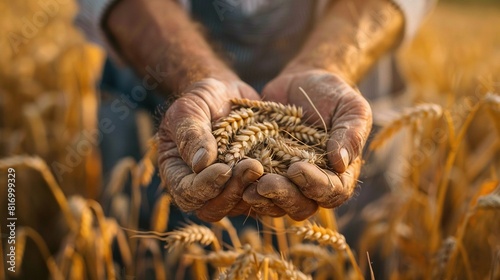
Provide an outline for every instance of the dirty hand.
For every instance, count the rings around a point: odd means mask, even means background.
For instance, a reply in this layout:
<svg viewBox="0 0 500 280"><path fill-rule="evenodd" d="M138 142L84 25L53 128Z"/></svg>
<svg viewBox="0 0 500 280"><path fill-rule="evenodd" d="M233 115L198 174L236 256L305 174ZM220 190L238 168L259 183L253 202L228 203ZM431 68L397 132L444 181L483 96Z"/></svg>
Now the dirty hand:
<svg viewBox="0 0 500 280"><path fill-rule="evenodd" d="M217 221L228 215L234 215L246 213L250 210L250 206L242 201L242 194L246 187L257 180L263 173L263 167L257 160L247 159L240 162L231 170L231 166L221 163L214 163L217 158L217 143L211 132L211 122L221 117L229 114L231 107L230 98L238 98L259 99L258 94L248 85L237 79L218 80L212 78L199 81L188 87L180 97L168 109L159 128L159 163L160 175L175 203L184 211L196 211L197 216L203 220L210 221Z"/></svg>
<svg viewBox="0 0 500 280"><path fill-rule="evenodd" d="M304 119L310 124L322 125L321 119L298 87L303 88L320 114L327 126L329 137L327 141L327 156L331 170L322 170L312 164L304 162L295 163L289 167L286 177L274 174L264 175L257 184L250 185L244 193L243 198L257 214L276 216L288 215L294 220L303 220L314 214L319 206L327 208L337 207L350 198L355 188L361 165L361 156L362 150L371 129L372 117L370 106L360 93L343 80L340 76L326 71L314 70L309 70L284 73L273 80L264 88L262 95L263 99L287 104L294 104L303 107L305 112Z"/></svg>

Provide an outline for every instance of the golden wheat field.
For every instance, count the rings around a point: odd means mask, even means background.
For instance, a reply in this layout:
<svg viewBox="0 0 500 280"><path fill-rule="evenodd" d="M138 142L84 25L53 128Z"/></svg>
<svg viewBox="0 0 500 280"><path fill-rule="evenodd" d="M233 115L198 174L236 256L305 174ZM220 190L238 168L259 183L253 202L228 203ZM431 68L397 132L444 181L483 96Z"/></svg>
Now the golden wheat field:
<svg viewBox="0 0 500 280"><path fill-rule="evenodd" d="M169 214L175 209L168 194L161 193L150 208L147 229L139 224L144 201L144 188L153 180L156 162L156 140L149 115L143 112L135 117L140 126L141 160L126 156L113 167L108 180L103 180L102 165L98 145L103 133L112 125L97 119L102 94L96 89L106 55L101 48L88 42L71 23L78 7L71 1L53 0L56 9L48 13L37 0L12 1L0 0L0 33L0 219L2 242L0 249L0 279L342 279L500 279L500 4L441 3L426 21L413 41L406 44L399 53L401 68L409 83L405 93L390 106L386 99L374 104L374 122L379 128L372 138L366 156L385 169L383 176L389 189L362 209L358 218L364 222L357 245L350 243L351 237L345 228L353 214L323 209L307 221L297 222L287 218L262 217L260 227L241 230L227 218L212 224L191 222L176 228L169 227ZM321 153L325 131L300 125L298 109L264 104L262 109L284 123L265 122L254 125L262 137L276 137L274 144L286 160L269 158L269 150L261 149L251 155L266 163L267 172L281 173L296 158L309 160L321 166L325 164L314 152ZM236 120L239 124L261 117L240 99L240 107L213 129L219 143L230 144L221 160L230 163L242 157L234 151L223 128ZM275 131L278 125L288 125L288 134L317 145L308 152L284 149ZM362 171L361 182L373 168L369 161Z"/></svg>

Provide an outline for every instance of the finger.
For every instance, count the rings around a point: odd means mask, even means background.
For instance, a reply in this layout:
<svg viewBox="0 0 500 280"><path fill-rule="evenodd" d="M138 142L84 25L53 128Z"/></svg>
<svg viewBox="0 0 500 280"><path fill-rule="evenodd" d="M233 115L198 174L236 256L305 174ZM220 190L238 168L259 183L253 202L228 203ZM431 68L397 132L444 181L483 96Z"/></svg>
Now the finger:
<svg viewBox="0 0 500 280"><path fill-rule="evenodd" d="M254 159L245 159L238 163L233 170L231 179L227 182L223 191L216 197L207 202L204 206L197 210L197 216L201 219L208 222L213 222L218 221L227 216L234 206L240 202L242 198L243 192L248 185L261 177L264 171L261 163Z"/></svg>
<svg viewBox="0 0 500 280"><path fill-rule="evenodd" d="M290 180L283 176L275 174L267 174L260 179L257 186L257 192L261 195L269 199L271 199L274 204L282 209L293 219L298 221L306 219L311 216L316 212L318 207L317 203L303 195L297 187Z"/></svg>
<svg viewBox="0 0 500 280"><path fill-rule="evenodd" d="M322 71L315 71L314 73L310 73L307 79L303 81L299 79L291 85L292 94L289 97L289 102L295 104L300 104L304 109L304 117L310 123L321 124L324 120L330 134L330 137L327 143L328 156L331 166L336 172L341 173L345 172L350 163L356 158L361 155L362 150L370 131L372 123L372 116L371 109L367 101L356 89L352 87L343 79L340 76ZM298 89L302 87L311 98L312 104L308 100L303 92Z"/></svg>
<svg viewBox="0 0 500 280"><path fill-rule="evenodd" d="M252 210L256 212L256 214L265 216L278 217L285 215L286 213L285 211L277 206L269 199L260 195L257 191L257 184L253 183L244 191L243 196L243 200L250 205Z"/></svg>
<svg viewBox="0 0 500 280"><path fill-rule="evenodd" d="M216 196L222 191L223 187L230 178L232 173L229 166L221 163L217 163L210 166L198 174L193 173L191 169L183 160L180 156L175 144L170 141L165 141L165 134L161 131L159 132L160 140L158 150L158 155L159 171L162 182L172 196L174 201L182 211L193 211L203 206L205 202Z"/></svg>
<svg viewBox="0 0 500 280"><path fill-rule="evenodd" d="M231 209L231 210L228 214L228 216L232 216L245 215L250 216L254 215L250 205L242 199Z"/></svg>
<svg viewBox="0 0 500 280"><path fill-rule="evenodd" d="M210 109L207 104L202 98L192 95L187 95L176 100L168 110L162 125L168 129L168 134L171 135L178 148L182 158L194 172L199 172L216 160L217 154L217 144L215 139L212 134Z"/></svg>
<svg viewBox="0 0 500 280"><path fill-rule="evenodd" d="M232 173L230 167L224 164L219 163L215 163L197 174L193 173L183 178L178 185L174 192L178 197L176 201L185 205L192 205L188 208L184 207L183 211L192 211L199 208L209 200L219 195L227 181L230 179Z"/></svg>
<svg viewBox="0 0 500 280"><path fill-rule="evenodd" d="M297 185L301 192L307 197L317 202L319 206L326 208L333 208L339 206L352 196L354 189L357 184L357 180L361 163L358 157L343 174L338 175L330 171L321 169L311 164L303 162L296 163L291 165L287 172L288 178Z"/></svg>
<svg viewBox="0 0 500 280"><path fill-rule="evenodd" d="M331 119L331 132L330 137L327 143L327 150L330 151L328 155L331 166L336 172L341 173L345 172L353 160L361 156L363 148L369 135L372 124L372 115L370 107L367 101L358 93L351 89L346 84L345 89L337 89L345 91L341 97Z"/></svg>
<svg viewBox="0 0 500 280"><path fill-rule="evenodd" d="M169 109L165 117L165 121L170 130L170 135L173 135L174 140L178 147L181 155L185 162L197 173L215 161L217 156L217 144L215 139L212 134L211 121L219 118L228 115L231 109L230 98L235 97L241 97L255 99L259 98L257 93L249 86L244 83L235 81L230 87L226 84L214 79L206 79L192 85L184 96L176 100Z"/></svg>

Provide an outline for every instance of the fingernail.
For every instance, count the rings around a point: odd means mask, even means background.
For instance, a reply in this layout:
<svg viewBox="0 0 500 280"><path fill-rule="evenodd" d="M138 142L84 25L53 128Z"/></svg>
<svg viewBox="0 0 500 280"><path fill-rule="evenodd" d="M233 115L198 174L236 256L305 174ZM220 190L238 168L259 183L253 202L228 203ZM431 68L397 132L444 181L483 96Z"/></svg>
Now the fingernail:
<svg viewBox="0 0 500 280"><path fill-rule="evenodd" d="M221 186L225 184L228 180L230 176L229 176L226 174L220 174L214 181L214 182L217 186Z"/></svg>
<svg viewBox="0 0 500 280"><path fill-rule="evenodd" d="M348 151L344 148L343 147L340 151L340 153L343 163L346 169L348 166L350 161Z"/></svg>
<svg viewBox="0 0 500 280"><path fill-rule="evenodd" d="M254 181L258 178L259 178L261 174L251 169L246 169L248 170L244 171L242 178L243 183L249 183Z"/></svg>
<svg viewBox="0 0 500 280"><path fill-rule="evenodd" d="M307 181L305 177L302 172L297 172L297 173L290 176L290 180L291 178L293 180L295 184L299 186L299 188L306 187L307 185Z"/></svg>
<svg viewBox="0 0 500 280"><path fill-rule="evenodd" d="M204 148L200 148L195 154L193 157L192 166L193 169L195 169L195 165L196 167L207 153L207 150Z"/></svg>

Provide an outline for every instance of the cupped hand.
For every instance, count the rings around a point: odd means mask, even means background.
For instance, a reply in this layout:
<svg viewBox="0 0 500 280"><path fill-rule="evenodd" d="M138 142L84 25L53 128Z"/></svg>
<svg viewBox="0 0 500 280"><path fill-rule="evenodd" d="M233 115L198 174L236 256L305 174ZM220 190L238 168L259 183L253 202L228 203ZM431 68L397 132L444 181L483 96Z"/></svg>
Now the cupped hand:
<svg viewBox="0 0 500 280"><path fill-rule="evenodd" d="M259 99L258 94L248 85L237 79L221 80L210 78L194 83L169 107L159 128L159 170L162 181L180 209L187 212L194 211L200 219L207 221L217 221L229 214L235 215L244 213L249 211L249 205L242 201L242 195L246 187L257 180L263 173L263 167L257 160L249 159L239 162L234 168L222 163L214 163L217 158L217 143L212 134L212 121L229 114L231 109L230 98L238 98Z"/></svg>
<svg viewBox="0 0 500 280"><path fill-rule="evenodd" d="M303 107L305 112L303 119L309 124L322 125L322 118L327 127L329 137L327 141L327 154L330 170L324 170L312 164L304 162L295 163L289 167L286 176L271 174L264 175L257 184L251 185L243 195L244 200L248 203L257 214L280 216L286 214L296 220L303 220L314 214L318 206L329 208L337 207L351 197L356 186L361 166L361 153L370 131L372 123L372 116L369 104L356 89L347 83L341 76L320 70L304 70L280 75L265 87L262 94L263 99L288 104L294 104ZM305 91L312 102L300 91L299 86Z"/></svg>

